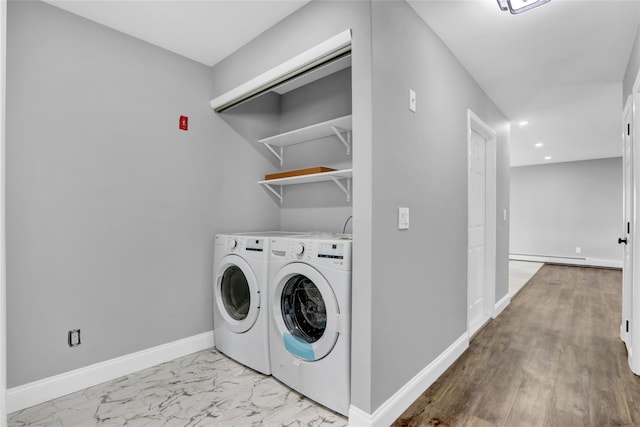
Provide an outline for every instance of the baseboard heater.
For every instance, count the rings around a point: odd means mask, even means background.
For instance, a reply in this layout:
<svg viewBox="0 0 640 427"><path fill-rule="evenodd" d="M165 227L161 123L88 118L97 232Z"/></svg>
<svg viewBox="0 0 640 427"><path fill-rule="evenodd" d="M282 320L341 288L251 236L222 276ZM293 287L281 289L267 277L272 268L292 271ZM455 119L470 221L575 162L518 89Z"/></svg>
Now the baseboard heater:
<svg viewBox="0 0 640 427"><path fill-rule="evenodd" d="M554 255L539 255L527 254L509 253L509 260L522 261L539 262L544 263L564 265L585 266L611 268L621 269L623 265L621 260L614 260L579 257L553 256Z"/></svg>

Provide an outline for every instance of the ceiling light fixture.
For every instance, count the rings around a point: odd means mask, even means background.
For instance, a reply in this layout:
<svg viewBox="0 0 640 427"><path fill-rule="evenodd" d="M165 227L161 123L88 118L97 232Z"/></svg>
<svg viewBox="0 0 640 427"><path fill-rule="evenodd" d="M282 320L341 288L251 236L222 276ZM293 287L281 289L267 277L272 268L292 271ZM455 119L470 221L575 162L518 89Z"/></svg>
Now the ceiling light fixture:
<svg viewBox="0 0 640 427"><path fill-rule="evenodd" d="M520 123L519 121L519 126L524 126L528 125L528 121L521 121Z"/></svg>
<svg viewBox="0 0 640 427"><path fill-rule="evenodd" d="M552 157L550 156L546 156L545 155L544 160L548 160L547 161L552 159Z"/></svg>
<svg viewBox="0 0 640 427"><path fill-rule="evenodd" d="M499 6L501 10L505 11L509 10L510 14L518 14L536 7L549 2L551 0L497 0Z"/></svg>
<svg viewBox="0 0 640 427"><path fill-rule="evenodd" d="M539 142L535 144L535 147L537 148L541 148L545 145L541 142Z"/></svg>

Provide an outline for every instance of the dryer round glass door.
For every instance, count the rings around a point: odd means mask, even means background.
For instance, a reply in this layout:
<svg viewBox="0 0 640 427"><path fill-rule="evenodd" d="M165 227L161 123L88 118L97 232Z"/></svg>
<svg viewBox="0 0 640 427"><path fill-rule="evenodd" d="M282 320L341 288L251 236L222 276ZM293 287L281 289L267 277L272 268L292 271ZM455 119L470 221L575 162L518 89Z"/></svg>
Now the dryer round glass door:
<svg viewBox="0 0 640 427"><path fill-rule="evenodd" d="M221 280L221 299L227 312L234 320L241 321L247 318L251 301L250 294L250 289L245 275L239 267L232 265L227 268L223 274Z"/></svg>
<svg viewBox="0 0 640 427"><path fill-rule="evenodd" d="M282 344L291 354L303 360L312 361L323 359L334 347L338 337L340 328L340 312L335 295L326 279L315 268L303 263L291 263L282 268L275 277L275 288L273 302L274 321L277 326Z"/></svg>
<svg viewBox="0 0 640 427"><path fill-rule="evenodd" d="M258 285L255 275L249 265L242 258L235 255L229 255L221 262L216 275L216 285L214 291L214 296L217 307L227 327L236 333L243 333L250 329L256 322L260 307L260 294Z"/></svg>

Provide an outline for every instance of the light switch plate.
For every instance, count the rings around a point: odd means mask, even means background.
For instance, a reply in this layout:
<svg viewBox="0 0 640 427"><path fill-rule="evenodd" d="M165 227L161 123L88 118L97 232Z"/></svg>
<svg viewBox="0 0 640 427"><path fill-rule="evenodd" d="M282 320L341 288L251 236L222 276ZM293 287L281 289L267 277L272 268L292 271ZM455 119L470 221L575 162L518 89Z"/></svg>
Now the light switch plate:
<svg viewBox="0 0 640 427"><path fill-rule="evenodd" d="M398 210L398 229L401 230L409 229L409 208L407 207L399 207Z"/></svg>
<svg viewBox="0 0 640 427"><path fill-rule="evenodd" d="M409 89L409 110L415 113L416 111L416 109L417 99L415 90Z"/></svg>

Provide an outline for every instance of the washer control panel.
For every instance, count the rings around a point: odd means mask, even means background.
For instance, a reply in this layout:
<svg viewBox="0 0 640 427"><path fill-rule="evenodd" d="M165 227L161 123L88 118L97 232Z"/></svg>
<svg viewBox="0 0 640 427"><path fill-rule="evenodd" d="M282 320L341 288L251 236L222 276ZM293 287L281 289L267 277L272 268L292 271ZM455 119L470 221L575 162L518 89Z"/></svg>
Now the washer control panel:
<svg viewBox="0 0 640 427"><path fill-rule="evenodd" d="M297 259L306 262L331 266L338 268L350 269L351 265L351 239L337 240L299 239L290 239L286 249L286 257L290 259Z"/></svg>

